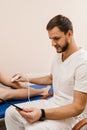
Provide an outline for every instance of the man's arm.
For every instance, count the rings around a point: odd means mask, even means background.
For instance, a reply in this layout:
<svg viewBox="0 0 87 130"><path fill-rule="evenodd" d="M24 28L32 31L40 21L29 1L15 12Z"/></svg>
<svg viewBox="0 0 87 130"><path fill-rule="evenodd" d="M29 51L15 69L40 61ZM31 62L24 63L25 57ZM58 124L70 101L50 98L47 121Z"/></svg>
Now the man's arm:
<svg viewBox="0 0 87 130"><path fill-rule="evenodd" d="M29 82L35 84L39 84L48 85L52 84L52 75L50 73L50 75L37 78L29 78Z"/></svg>
<svg viewBox="0 0 87 130"><path fill-rule="evenodd" d="M19 73L15 75L12 77L18 76L20 77L16 80L14 81L19 82L29 82L35 84L49 85L52 84L52 75L50 74L46 76L35 78L28 78L28 76L23 76L25 75Z"/></svg>
<svg viewBox="0 0 87 130"><path fill-rule="evenodd" d="M74 91L74 99L72 103L72 104L61 106L62 107L53 108L45 110L46 115L46 119L50 119L57 120L63 119L76 116L82 113L85 108L87 100L87 93L83 93L78 91Z"/></svg>

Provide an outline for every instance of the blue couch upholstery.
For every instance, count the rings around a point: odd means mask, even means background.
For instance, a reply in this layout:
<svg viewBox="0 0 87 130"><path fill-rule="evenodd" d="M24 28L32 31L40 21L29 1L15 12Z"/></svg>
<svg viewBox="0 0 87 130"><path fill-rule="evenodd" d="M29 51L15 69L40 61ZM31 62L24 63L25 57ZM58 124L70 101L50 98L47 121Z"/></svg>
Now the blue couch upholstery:
<svg viewBox="0 0 87 130"><path fill-rule="evenodd" d="M0 119L3 118L4 118L6 109L10 106L9 104L5 103L0 103ZM26 102L29 100L27 99L22 99L20 100L11 100L8 102L15 104ZM45 85L32 85L30 86L37 89L45 87ZM31 101L40 99L42 96L38 95L38 96L31 97L30 100ZM50 93L54 92L53 91L52 84L50 89L49 92Z"/></svg>

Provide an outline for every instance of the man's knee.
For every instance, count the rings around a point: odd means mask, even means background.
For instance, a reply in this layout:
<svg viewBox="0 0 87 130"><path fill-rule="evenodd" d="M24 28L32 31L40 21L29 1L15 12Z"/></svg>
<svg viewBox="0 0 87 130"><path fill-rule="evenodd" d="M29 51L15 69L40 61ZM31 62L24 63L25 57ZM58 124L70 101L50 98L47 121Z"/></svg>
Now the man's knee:
<svg viewBox="0 0 87 130"><path fill-rule="evenodd" d="M9 109L8 107L5 113L5 120L9 120L9 119L14 117L16 111L14 107L10 106Z"/></svg>
<svg viewBox="0 0 87 130"><path fill-rule="evenodd" d="M5 120L6 124L9 124L9 121L11 125L11 121L13 124L13 122L20 125L22 124L22 126L26 124L27 122L19 113L16 109L15 107L11 106L6 110L5 115Z"/></svg>

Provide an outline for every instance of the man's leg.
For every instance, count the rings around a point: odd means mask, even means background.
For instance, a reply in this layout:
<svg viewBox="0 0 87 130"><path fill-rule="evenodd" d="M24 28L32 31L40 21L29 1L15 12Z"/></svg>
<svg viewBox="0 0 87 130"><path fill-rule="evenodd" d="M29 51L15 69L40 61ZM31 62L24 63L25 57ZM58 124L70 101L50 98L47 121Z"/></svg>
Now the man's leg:
<svg viewBox="0 0 87 130"><path fill-rule="evenodd" d="M12 105L11 107L10 107L6 110L5 117L5 121L7 130L25 130L26 126L28 125L29 128L29 123L27 123L27 121L23 118L22 117L18 112ZM46 104L48 105L47 100L46 101L44 100L38 100L36 101L23 103L21 104L17 104L18 106L22 108L27 107L25 108L30 107L41 107L45 108Z"/></svg>
<svg viewBox="0 0 87 130"><path fill-rule="evenodd" d="M11 107L9 108L8 108L6 112L5 119L7 130L15 130L17 127L17 130L71 130L72 127L75 120L73 120L73 118L68 119L64 120L46 120L42 122L41 121L35 122L37 123L30 124L22 117L21 116L17 111L15 108ZM26 107L35 107L44 108L44 109L53 107L58 107L58 104L57 106L53 103L48 101L49 100L39 100L35 101L22 104L16 104L22 108L24 107L28 108Z"/></svg>
<svg viewBox="0 0 87 130"><path fill-rule="evenodd" d="M35 123L30 125L26 124L25 130L71 130L71 128L65 125L65 123L61 121L57 121L53 120L55 121L51 120L45 120L47 121L39 122Z"/></svg>
<svg viewBox="0 0 87 130"><path fill-rule="evenodd" d="M15 109L15 112L13 108L11 108L7 110L6 115L5 121L6 123L7 130L71 130L71 127L72 121L66 122L66 120L62 120L58 121L54 120L46 120L42 122L41 121L35 122L37 123L30 124L21 117ZM10 111L10 116L9 114Z"/></svg>
<svg viewBox="0 0 87 130"><path fill-rule="evenodd" d="M19 114L15 108L13 107L9 107L11 108L7 109L6 115L4 116L6 116L5 121L6 127L7 129L5 130L25 130L24 127L23 122L26 123L26 122L21 116L20 114L19 116Z"/></svg>

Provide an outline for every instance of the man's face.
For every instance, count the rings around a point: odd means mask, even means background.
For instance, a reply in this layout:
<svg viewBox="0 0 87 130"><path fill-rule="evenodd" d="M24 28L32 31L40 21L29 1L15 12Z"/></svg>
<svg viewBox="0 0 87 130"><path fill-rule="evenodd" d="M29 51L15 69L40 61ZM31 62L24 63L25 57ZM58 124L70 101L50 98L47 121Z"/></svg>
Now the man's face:
<svg viewBox="0 0 87 130"><path fill-rule="evenodd" d="M67 33L65 35L64 32L60 31L61 30L57 27L52 28L54 29L48 31L49 38L52 40L52 46L54 46L57 52L57 53L61 53L67 50L69 45Z"/></svg>

